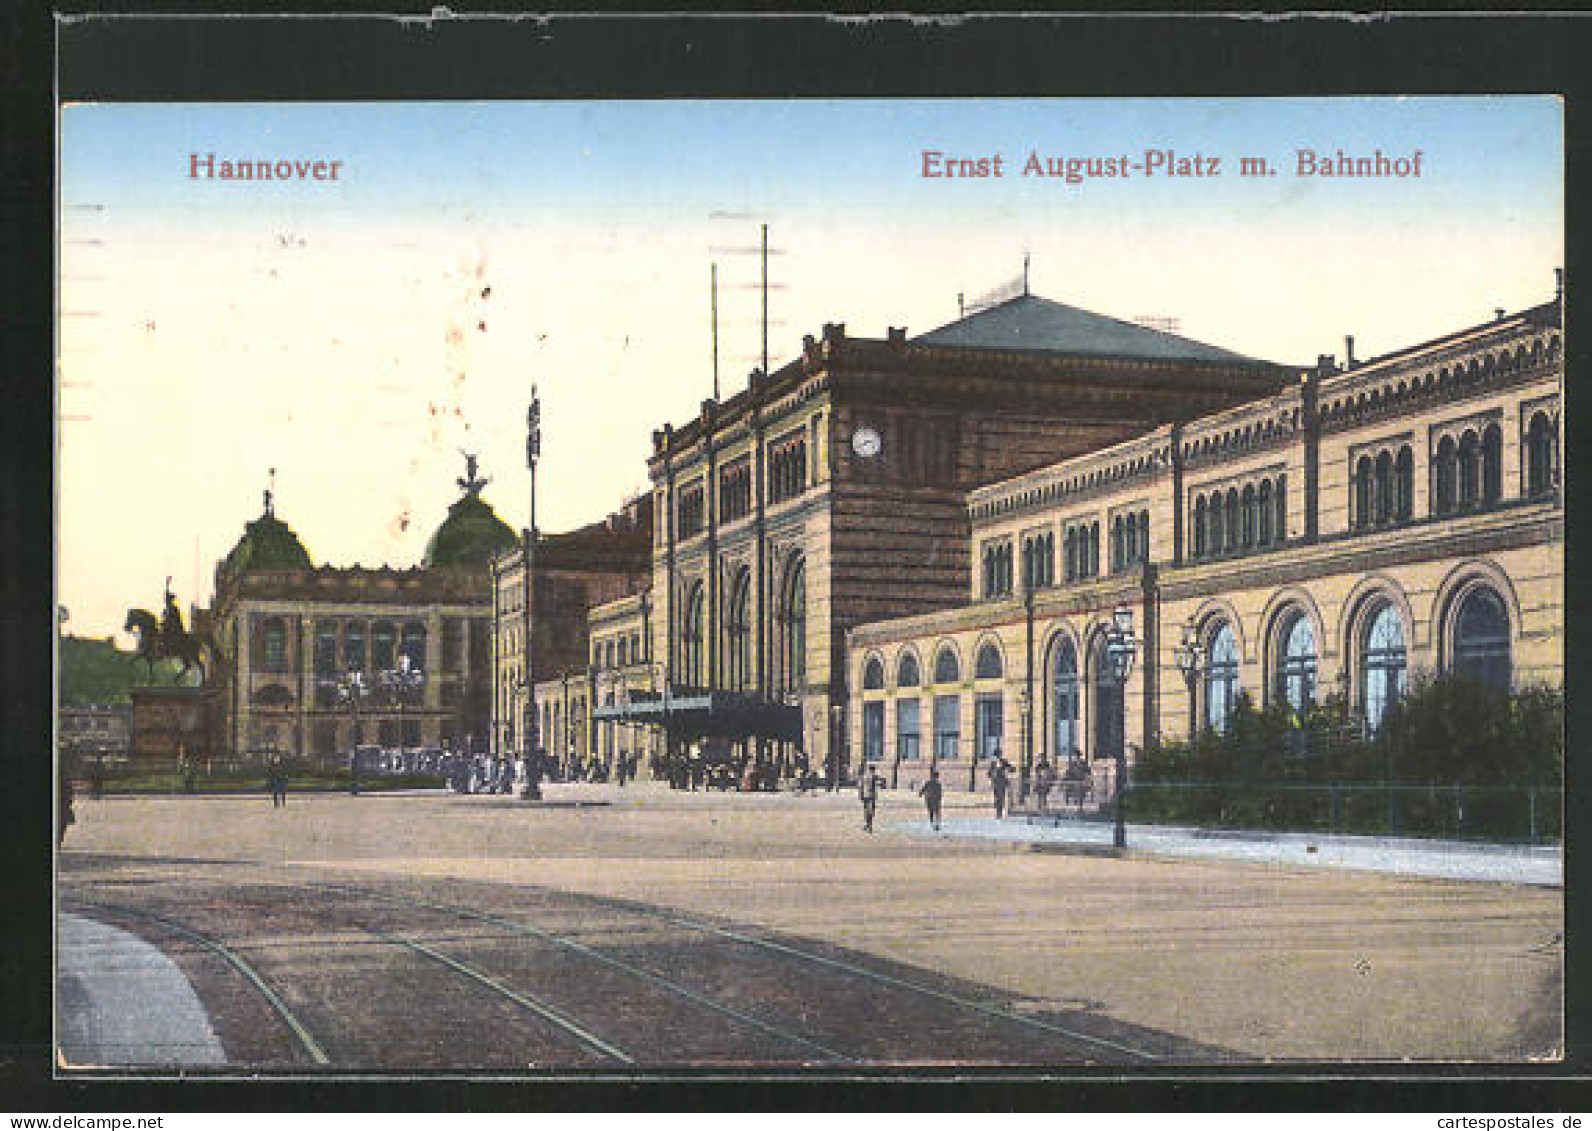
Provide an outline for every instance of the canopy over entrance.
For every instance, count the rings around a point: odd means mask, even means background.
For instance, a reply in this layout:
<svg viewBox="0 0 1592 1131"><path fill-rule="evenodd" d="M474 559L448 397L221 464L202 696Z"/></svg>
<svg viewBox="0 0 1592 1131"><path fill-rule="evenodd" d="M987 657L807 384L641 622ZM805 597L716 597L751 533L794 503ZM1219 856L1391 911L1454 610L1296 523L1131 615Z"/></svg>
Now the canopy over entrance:
<svg viewBox="0 0 1592 1131"><path fill-rule="evenodd" d="M747 738L754 737L799 742L802 732L802 715L800 707L744 694L720 691L693 691L673 692L631 691L629 702L594 708L591 720L658 726L663 727L673 736L687 739L703 737Z"/></svg>

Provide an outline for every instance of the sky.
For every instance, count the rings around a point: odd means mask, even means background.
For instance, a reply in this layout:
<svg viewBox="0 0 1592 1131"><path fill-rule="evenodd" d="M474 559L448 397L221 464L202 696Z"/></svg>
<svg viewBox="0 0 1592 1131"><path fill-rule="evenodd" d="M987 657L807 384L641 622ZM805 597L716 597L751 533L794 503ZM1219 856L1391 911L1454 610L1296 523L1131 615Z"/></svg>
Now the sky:
<svg viewBox="0 0 1592 1131"><path fill-rule="evenodd" d="M294 527L317 564L414 565L457 492L465 451L478 455L488 500L515 529L529 522L523 422L533 386L543 403L538 526L552 532L595 521L644 488L652 429L692 419L715 382L710 278L718 271L720 393L738 392L761 357L760 231L769 227L769 358L777 368L830 321L866 337L903 325L914 335L956 319L959 305L1020 275L1027 256L1033 293L1119 318L1175 318L1183 335L1272 361L1305 365L1355 335L1357 357L1369 358L1550 297L1563 243L1562 104L1552 97L1394 99L749 101L67 105L61 109L58 379L58 595L76 635L119 635L128 607L157 607L168 575L181 603L208 604L214 566L257 515L273 468L277 515ZM336 180L232 181L191 175L210 154L220 160L341 161ZM1325 156L1420 158L1420 175L1355 179L1299 174L1299 149ZM1126 175L1073 182L1021 173L1029 158L1116 158ZM1002 164L1002 177L926 177L924 153ZM1266 159L1270 175L1241 175L1243 157Z"/></svg>

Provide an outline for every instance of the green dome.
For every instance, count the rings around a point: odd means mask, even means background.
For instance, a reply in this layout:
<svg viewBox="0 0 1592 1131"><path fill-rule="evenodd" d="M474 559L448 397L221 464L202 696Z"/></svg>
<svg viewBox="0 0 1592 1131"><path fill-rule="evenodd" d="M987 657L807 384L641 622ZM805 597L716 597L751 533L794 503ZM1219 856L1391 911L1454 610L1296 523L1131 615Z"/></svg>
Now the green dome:
<svg viewBox="0 0 1592 1131"><path fill-rule="evenodd" d="M520 540L513 530L497 516L490 505L473 492L460 498L450 508L447 517L432 536L425 551L424 564L427 568L486 565L494 555L517 548Z"/></svg>
<svg viewBox="0 0 1592 1131"><path fill-rule="evenodd" d="M234 572L253 570L306 570L314 568L309 554L291 528L268 511L257 519L247 524L245 532L224 560L223 567Z"/></svg>

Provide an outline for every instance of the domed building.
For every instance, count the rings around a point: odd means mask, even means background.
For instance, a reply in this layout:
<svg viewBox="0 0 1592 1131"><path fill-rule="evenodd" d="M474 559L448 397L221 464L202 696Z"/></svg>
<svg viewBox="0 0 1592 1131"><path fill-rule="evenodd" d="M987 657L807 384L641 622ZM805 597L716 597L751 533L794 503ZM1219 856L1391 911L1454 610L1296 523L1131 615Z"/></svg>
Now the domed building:
<svg viewBox="0 0 1592 1131"><path fill-rule="evenodd" d="M490 726L491 560L518 545L518 537L480 495L485 484L471 455L458 497L428 542L421 565L407 568L317 565L293 528L276 513L272 491L266 491L262 514L248 523L232 550L216 565L214 604L196 612L195 625L212 647L209 690L221 699L219 753L239 757L282 755L341 765L356 744L405 751L484 747ZM357 714L340 691L357 671L366 686Z"/></svg>

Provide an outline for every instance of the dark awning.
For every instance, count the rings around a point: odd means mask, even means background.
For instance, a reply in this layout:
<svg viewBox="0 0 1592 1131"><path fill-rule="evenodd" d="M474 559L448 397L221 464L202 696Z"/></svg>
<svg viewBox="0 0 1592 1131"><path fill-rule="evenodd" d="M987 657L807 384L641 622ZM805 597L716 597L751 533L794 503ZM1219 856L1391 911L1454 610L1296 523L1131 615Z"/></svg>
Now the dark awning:
<svg viewBox="0 0 1592 1131"><path fill-rule="evenodd" d="M758 737L794 741L801 739L801 707L743 694L720 691L693 691L679 693L631 692L630 702L593 708L592 720L662 726L680 737Z"/></svg>

